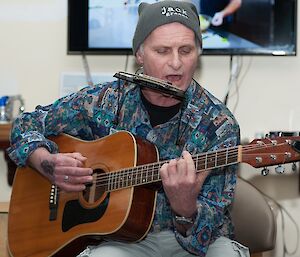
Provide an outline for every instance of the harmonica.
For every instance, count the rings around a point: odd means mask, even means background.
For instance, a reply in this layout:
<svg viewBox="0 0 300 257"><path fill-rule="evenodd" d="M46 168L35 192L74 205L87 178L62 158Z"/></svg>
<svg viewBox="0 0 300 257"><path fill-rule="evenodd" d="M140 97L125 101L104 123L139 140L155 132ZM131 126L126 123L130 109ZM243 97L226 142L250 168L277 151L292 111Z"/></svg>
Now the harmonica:
<svg viewBox="0 0 300 257"><path fill-rule="evenodd" d="M115 77L122 80L134 83L142 87L150 88L150 89L158 91L164 94L182 101L185 99L185 92L173 86L171 82L166 81L159 79L143 74L133 74L126 72L117 72L119 73L115 73L114 77Z"/></svg>

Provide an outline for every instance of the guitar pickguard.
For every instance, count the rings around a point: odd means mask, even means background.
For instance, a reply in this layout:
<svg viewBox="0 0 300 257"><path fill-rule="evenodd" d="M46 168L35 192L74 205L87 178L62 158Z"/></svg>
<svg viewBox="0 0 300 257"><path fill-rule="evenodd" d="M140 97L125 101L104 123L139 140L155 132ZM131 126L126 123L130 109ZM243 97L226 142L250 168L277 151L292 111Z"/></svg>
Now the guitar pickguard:
<svg viewBox="0 0 300 257"><path fill-rule="evenodd" d="M109 203L109 200L110 194L108 193L104 200L96 208L90 209L83 208L80 204L78 200L73 200L66 203L63 214L62 225L62 231L65 232L74 227L80 224L82 224L96 221L100 219L102 217L106 210Z"/></svg>

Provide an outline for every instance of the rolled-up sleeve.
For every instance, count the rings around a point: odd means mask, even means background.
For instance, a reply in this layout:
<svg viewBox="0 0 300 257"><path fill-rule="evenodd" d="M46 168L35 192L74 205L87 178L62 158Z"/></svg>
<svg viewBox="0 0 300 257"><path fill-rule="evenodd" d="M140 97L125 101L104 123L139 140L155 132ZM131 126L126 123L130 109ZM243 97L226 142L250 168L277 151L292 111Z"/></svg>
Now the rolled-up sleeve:
<svg viewBox="0 0 300 257"><path fill-rule="evenodd" d="M49 136L57 135L61 133L67 133L74 134L81 129L84 129L85 125L84 117L83 113L86 109L78 107L80 106L84 107L85 91L84 89L76 94L73 94L58 100L52 104L47 106L37 106L34 112L28 113L24 113L18 117L16 119L13 123L10 138L11 145L7 150L10 157L18 166L25 166L28 158L33 151L40 147L46 148L50 153L55 153L59 150L56 144L48 139L46 138Z"/></svg>

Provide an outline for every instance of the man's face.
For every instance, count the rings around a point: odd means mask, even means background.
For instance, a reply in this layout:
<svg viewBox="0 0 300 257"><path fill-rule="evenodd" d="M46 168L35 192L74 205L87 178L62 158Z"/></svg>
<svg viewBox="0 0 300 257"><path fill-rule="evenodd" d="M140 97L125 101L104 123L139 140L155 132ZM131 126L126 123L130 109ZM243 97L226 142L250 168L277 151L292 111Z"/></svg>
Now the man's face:
<svg viewBox="0 0 300 257"><path fill-rule="evenodd" d="M138 51L136 55L138 63L144 67L144 74L168 81L172 82L177 87L185 91L189 85L191 81L197 65L198 55L198 49L195 40L195 35L193 31L180 23L175 22L173 23L163 25L153 30L143 43L143 47Z"/></svg>

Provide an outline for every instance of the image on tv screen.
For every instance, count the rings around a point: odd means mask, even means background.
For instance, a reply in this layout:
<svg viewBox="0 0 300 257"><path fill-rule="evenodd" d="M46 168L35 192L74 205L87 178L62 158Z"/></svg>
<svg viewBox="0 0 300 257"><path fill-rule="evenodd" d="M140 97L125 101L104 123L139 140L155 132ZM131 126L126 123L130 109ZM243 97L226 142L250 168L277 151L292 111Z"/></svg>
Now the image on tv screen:
<svg viewBox="0 0 300 257"><path fill-rule="evenodd" d="M200 19L204 51L216 51L219 53L266 53L278 55L295 54L295 0L242 0L241 3L231 15L229 15L218 22L216 13L220 12L228 4L229 0L225 1L215 0L189 0L196 6ZM112 1L102 0L88 0L88 49L131 49L132 43L132 39L138 19L138 7L141 2L154 3L159 0L116 0Z"/></svg>

